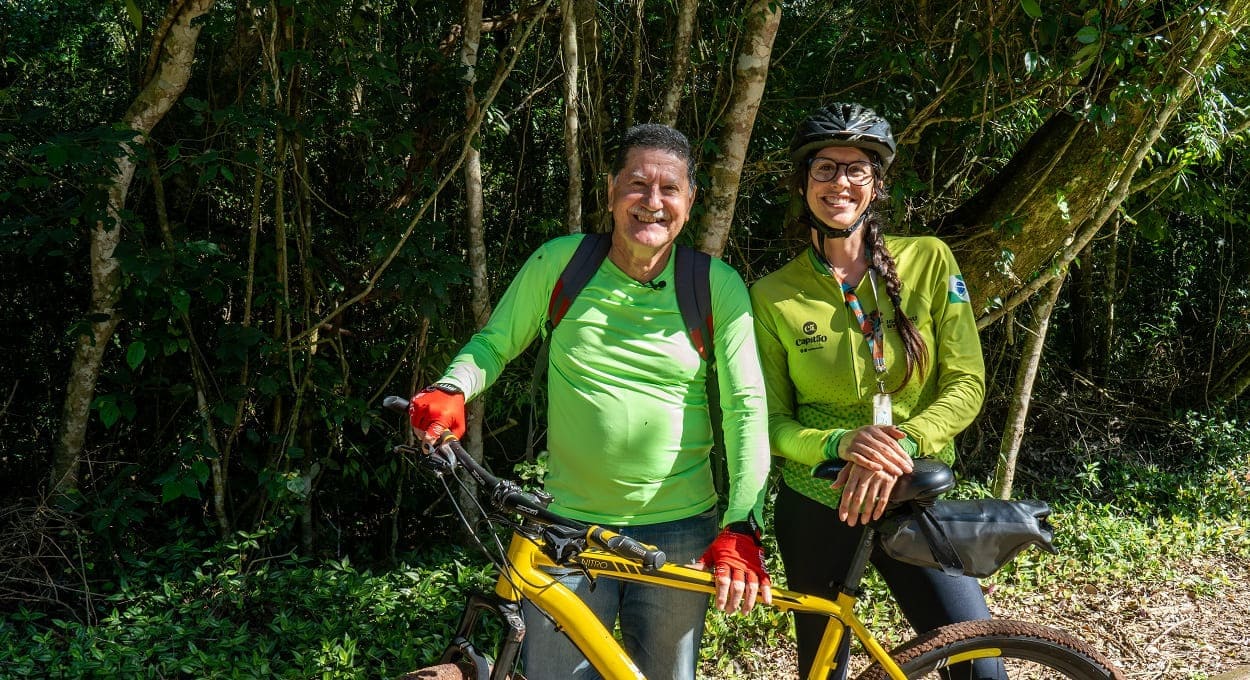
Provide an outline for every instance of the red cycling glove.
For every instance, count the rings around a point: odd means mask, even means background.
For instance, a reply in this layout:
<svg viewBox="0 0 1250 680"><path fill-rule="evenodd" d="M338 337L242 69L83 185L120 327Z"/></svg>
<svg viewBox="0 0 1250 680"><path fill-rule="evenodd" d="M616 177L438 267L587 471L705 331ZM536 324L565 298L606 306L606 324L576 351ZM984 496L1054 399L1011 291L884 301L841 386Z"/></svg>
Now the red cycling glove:
<svg viewBox="0 0 1250 680"><path fill-rule="evenodd" d="M717 607L729 611L738 611L738 602L734 601L733 595L728 595L727 601L722 601L721 584L726 583L742 582L746 585L743 593L742 612L748 611L754 604L756 593L762 596L765 603L771 603L771 580L764 566L764 551L757 535L745 533L733 528L725 527L699 559L705 568L713 571L718 582Z"/></svg>
<svg viewBox="0 0 1250 680"><path fill-rule="evenodd" d="M463 438L466 429L465 404L464 394L455 386L445 383L438 383L424 389L413 397L409 406L409 413L412 426L418 431L437 436L444 430L449 430L458 438ZM438 425L438 430L432 429Z"/></svg>

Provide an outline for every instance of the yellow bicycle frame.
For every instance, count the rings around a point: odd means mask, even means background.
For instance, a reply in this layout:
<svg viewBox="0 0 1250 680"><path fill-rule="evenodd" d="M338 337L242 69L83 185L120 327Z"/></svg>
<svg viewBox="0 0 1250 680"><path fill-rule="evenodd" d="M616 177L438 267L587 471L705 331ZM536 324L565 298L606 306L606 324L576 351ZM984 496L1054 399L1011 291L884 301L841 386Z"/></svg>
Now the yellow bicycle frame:
<svg viewBox="0 0 1250 680"><path fill-rule="evenodd" d="M594 549L583 550L573 565L557 565L544 554L536 541L515 532L507 552L508 572L500 574L495 590L497 596L512 603L527 599L548 614L606 680L646 680L643 675L609 631L577 596L543 569L581 565L594 578L603 577L709 594L716 592L712 574L691 567L666 564L656 570L646 571L634 560ZM884 668L892 680L907 680L902 671L852 611L857 598L841 592L835 600L774 588L772 595L773 605L781 610L822 615L829 619L808 679L823 680L834 665L834 656L846 628L859 640L869 655Z"/></svg>

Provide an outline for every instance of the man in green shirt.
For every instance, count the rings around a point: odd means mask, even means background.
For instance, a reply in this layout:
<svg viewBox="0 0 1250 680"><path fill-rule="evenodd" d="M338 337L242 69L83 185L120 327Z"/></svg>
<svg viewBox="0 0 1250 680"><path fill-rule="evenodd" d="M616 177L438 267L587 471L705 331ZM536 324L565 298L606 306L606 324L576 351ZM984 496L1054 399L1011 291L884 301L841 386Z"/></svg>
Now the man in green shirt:
<svg viewBox="0 0 1250 680"><path fill-rule="evenodd" d="M734 269L714 258L710 273L715 371L711 371L691 343L677 302L674 245L695 201L694 169L688 141L680 132L662 125L639 125L626 132L608 179L608 197L614 223L609 253L550 335L548 382L548 471L544 487L553 497L551 509L567 517L611 527L642 542L658 545L676 563L700 562L717 573L716 607L725 611L748 611L757 599L772 601L758 530L769 463L765 401L747 289ZM413 397L411 415L414 427L434 438L445 429L464 433L463 403L484 391L545 327L550 293L583 236L571 235L545 243L528 259L499 302L486 326L460 351L438 382ZM708 597L604 579L592 592L581 573L571 572L562 579L586 601L610 630L618 617L625 646L647 678L693 679ZM523 655L526 674L530 679L596 677L581 653L540 614L527 605L527 635ZM727 507L719 522L709 454L713 439L706 380L718 380L729 480Z"/></svg>

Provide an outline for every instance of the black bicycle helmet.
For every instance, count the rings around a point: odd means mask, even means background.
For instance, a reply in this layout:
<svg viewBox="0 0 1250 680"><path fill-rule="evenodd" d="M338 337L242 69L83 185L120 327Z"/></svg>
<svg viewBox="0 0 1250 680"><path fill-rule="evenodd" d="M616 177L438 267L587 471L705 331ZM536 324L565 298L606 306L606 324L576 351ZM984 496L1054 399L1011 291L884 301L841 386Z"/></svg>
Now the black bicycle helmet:
<svg viewBox="0 0 1250 680"><path fill-rule="evenodd" d="M896 144L888 122L872 110L855 103L836 103L817 109L798 125L790 145L791 158L797 164L802 162L812 153L819 149L832 146L854 147L875 152L880 158L883 172L889 168L895 156Z"/></svg>

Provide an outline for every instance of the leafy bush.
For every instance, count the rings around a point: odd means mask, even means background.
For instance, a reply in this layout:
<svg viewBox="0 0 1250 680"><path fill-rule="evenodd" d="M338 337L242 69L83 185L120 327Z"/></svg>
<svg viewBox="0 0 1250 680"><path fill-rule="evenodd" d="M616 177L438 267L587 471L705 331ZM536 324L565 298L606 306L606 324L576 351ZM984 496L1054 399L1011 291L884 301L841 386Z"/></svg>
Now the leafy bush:
<svg viewBox="0 0 1250 680"><path fill-rule="evenodd" d="M1141 518L1167 518L1172 517L1233 519L1242 515L1250 494L1250 478L1244 444L1245 428L1235 417L1214 413L1185 413L1172 421L1169 440L1130 450L1089 451L1078 449L1050 459L1030 461L1034 473L1044 470L1049 474L1033 474L1014 496L1032 495L1043 498L1085 499L1092 503L1108 505Z"/></svg>
<svg viewBox="0 0 1250 680"><path fill-rule="evenodd" d="M347 559L316 564L295 557L250 561L243 550L223 558L206 560L185 578L160 578L142 585L133 582L111 597L94 626L50 618L39 612L22 610L0 623L0 657L6 659L5 677L26 678L73 677L322 678L385 678L428 664L440 654L455 625L464 590L488 583L487 569L454 552L438 552L417 564L403 565L379 574L355 569Z"/></svg>
<svg viewBox="0 0 1250 680"><path fill-rule="evenodd" d="M490 587L492 569L475 557L453 550L439 550L381 572L359 569L345 559L321 562L294 557L254 558L256 539L243 536L239 542L210 555L186 547L164 549L131 569L131 576L98 609L98 619L90 626L25 609L0 620L0 651L6 678L159 677L234 678L389 678L434 662L450 638L467 590ZM1055 503L1058 556L1029 550L986 582L1017 591L1056 592L1073 584L1171 577L1170 566L1210 554L1250 558L1245 512L1231 520L1147 519L1108 505L1080 501ZM746 617L710 615L701 656L704 676L726 678L757 678L776 669L778 657L789 654L794 642L789 616L770 608L760 608ZM869 570L858 614L891 647L908 631L880 578ZM772 544L769 567L779 585L784 586L784 575ZM1218 591L1220 582L1185 584L1196 592ZM975 494L975 488L965 487L962 495ZM169 568L181 559L184 569Z"/></svg>

